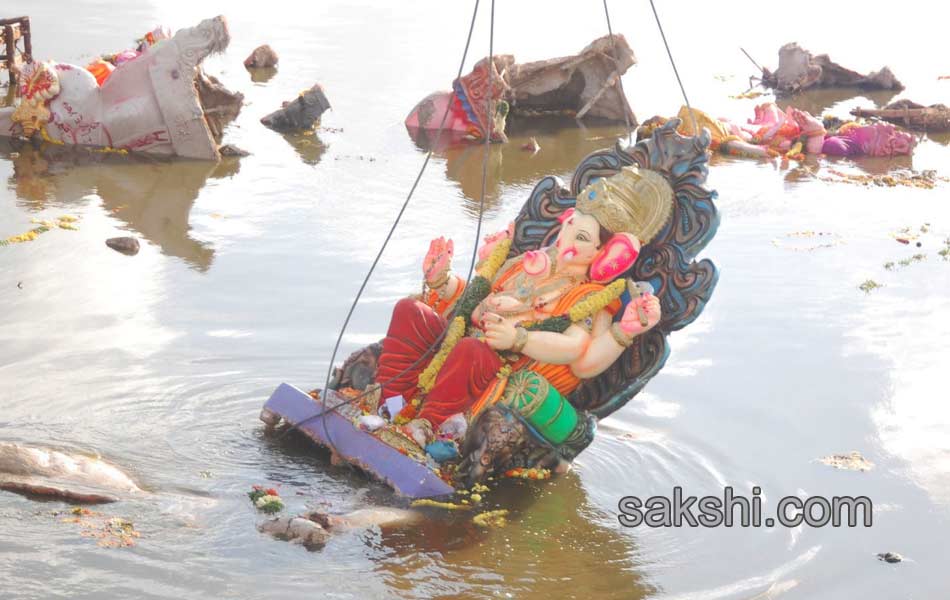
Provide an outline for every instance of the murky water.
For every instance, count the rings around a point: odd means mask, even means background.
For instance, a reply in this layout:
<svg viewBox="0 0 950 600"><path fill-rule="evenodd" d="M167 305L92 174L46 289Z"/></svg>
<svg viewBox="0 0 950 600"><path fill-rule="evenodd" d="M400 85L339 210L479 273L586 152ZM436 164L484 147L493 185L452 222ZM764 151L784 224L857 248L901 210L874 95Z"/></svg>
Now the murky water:
<svg viewBox="0 0 950 600"><path fill-rule="evenodd" d="M706 253L723 271L714 298L699 320L674 336L668 365L628 407L604 422L598 438L569 475L546 486L510 485L489 500L514 511L508 528L479 533L464 520L435 519L416 530L343 534L317 554L261 536L245 493L253 483L279 483L292 511L319 504L340 511L370 503L400 504L386 489L337 467L301 439L264 439L256 413L273 388L283 380L306 388L323 382L332 343L351 299L424 157L401 126L406 112L427 92L447 87L456 69L470 15L469 3L324 3L299 6L90 1L5 2L3 15L31 14L36 57L82 63L95 53L121 49L159 22L177 29L222 11L234 36L229 52L206 62L208 71L246 95L247 106L225 137L254 155L219 165L107 157L58 157L0 149L0 238L29 230L31 219L79 215L79 231L53 230L31 242L0 248L0 438L99 453L132 473L152 494L102 510L133 520L143 536L133 549L104 549L50 513L61 507L0 493L0 591L12 598L396 597L445 596L675 598L937 598L950 594L950 411L947 407L950 265L936 253L950 234L949 189L873 188L820 181L803 169L716 158L709 177L724 219ZM793 40L861 70L890 65L918 103L948 102L950 68L931 59L949 54L945 24L910 8L886 15L817 1L764 11L760 6L663 2L660 9L692 103L713 113L745 119L756 100L732 100L754 71L737 46L773 67L780 44ZM382 335L392 303L418 288L418 265L431 236L450 235L461 257L470 253L480 191L481 150L449 150L433 160L345 339L344 354ZM761 485L768 505L789 494L868 495L876 504L870 529L623 529L616 520L616 504L623 495L669 494L676 484L695 496ZM527 128L492 153L485 229L499 230L514 216L536 179L551 173L566 176L586 153L613 143L618 128ZM495 48L526 60L573 53L607 30L600 2L498 2ZM647 3L612 3L612 18L641 60L624 80L638 117L675 113L681 101ZM288 139L260 127L256 120L316 81L324 83L333 106L315 137ZM850 172L879 172L895 165L950 173L948 140L925 139L909 161L822 164ZM282 56L278 73L266 82L252 82L240 62L253 47L266 41ZM806 109L843 115L854 106L890 100L827 93L796 99ZM814 461L820 456L858 449L877 466L870 472L837 471ZM126 233L142 239L140 255L130 259L105 247L103 239ZM927 224L920 248L895 243L892 232ZM475 31L472 59L487 54L487 5ZM885 550L903 553L906 562L889 566L874 557ZM918 253L927 259L890 271L882 266ZM534 157L518 149L533 134L543 149ZM868 278L885 285L867 295L857 287ZM827 239L788 236L801 231L828 232Z"/></svg>

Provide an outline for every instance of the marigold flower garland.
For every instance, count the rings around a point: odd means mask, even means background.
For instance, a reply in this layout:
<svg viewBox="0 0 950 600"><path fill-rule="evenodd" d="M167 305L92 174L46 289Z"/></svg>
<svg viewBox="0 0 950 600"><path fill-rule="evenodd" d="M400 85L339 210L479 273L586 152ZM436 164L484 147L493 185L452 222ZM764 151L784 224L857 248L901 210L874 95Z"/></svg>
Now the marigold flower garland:
<svg viewBox="0 0 950 600"><path fill-rule="evenodd" d="M580 321L595 314L620 297L626 288L626 279L617 279L602 290L591 295L574 305L566 314L552 317L523 326L530 331L547 331L562 333L573 323Z"/></svg>
<svg viewBox="0 0 950 600"><path fill-rule="evenodd" d="M437 353L426 368L419 376L418 380L419 382L418 387L424 393L430 391L434 385L437 376L448 355L458 342L464 337L465 331L465 319L459 316L454 318L449 326L445 337Z"/></svg>
<svg viewBox="0 0 950 600"><path fill-rule="evenodd" d="M434 387L436 379L448 356L460 340L465 336L466 328L470 325L471 315L475 308L491 292L491 282L507 258L511 244L511 240L503 240L497 244L489 256L478 268L478 275L471 281L456 305L455 315L450 324L439 350L418 378L418 388L424 395ZM525 329L537 331L550 331L562 333L575 322L580 321L600 311L620 296L626 288L626 280L621 278L576 304L566 314L548 318L539 322L525 325ZM394 421L398 424L405 424L415 417L422 400L417 397L404 407ZM503 365L496 376L503 379L511 373L511 365Z"/></svg>
<svg viewBox="0 0 950 600"><path fill-rule="evenodd" d="M472 518L472 522L477 526L482 528L499 527L505 527L507 524L507 517L510 512L506 509L500 509L481 513Z"/></svg>
<svg viewBox="0 0 950 600"><path fill-rule="evenodd" d="M419 376L419 389L424 393L430 391L434 385L438 374L449 354L458 342L464 337L466 328L470 319L472 310L490 293L490 281L504 263L507 257L511 244L511 240L503 240L496 245L489 257L479 266L478 273L460 298L458 307L438 352ZM471 309L465 309L471 303ZM480 279L484 281L476 283Z"/></svg>
<svg viewBox="0 0 950 600"><path fill-rule="evenodd" d="M474 310L491 292L491 281L505 262L510 251L511 245L511 239L504 239L495 246L487 259L480 264L477 270L477 274L469 283L456 304L454 315L464 319L466 325L470 325L471 317Z"/></svg>
<svg viewBox="0 0 950 600"><path fill-rule="evenodd" d="M56 221L33 219L31 221L39 226L32 229L24 233L12 236L5 239L0 239L0 246L3 246L35 240L39 235L57 227L61 229L74 230L75 232L79 228L73 224L77 221L76 217L69 215L64 215L57 218Z"/></svg>

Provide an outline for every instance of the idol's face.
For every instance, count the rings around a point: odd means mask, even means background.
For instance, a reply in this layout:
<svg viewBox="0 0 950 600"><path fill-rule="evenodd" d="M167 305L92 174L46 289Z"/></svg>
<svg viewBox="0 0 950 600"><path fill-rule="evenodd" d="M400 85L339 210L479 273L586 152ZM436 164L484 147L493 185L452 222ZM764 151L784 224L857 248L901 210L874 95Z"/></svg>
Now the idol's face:
<svg viewBox="0 0 950 600"><path fill-rule="evenodd" d="M593 262L601 247L600 236L600 225L594 217L573 209L562 222L561 229L556 242L558 253L558 261L563 264L589 265Z"/></svg>

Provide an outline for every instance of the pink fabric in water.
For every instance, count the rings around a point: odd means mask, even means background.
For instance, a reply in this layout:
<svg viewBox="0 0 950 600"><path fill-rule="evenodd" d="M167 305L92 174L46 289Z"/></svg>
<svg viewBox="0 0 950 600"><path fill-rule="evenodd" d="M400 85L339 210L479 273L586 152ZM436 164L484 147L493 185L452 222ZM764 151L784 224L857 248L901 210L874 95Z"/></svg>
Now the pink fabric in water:
<svg viewBox="0 0 950 600"><path fill-rule="evenodd" d="M885 123L874 123L869 125L852 128L841 135L827 137L823 145L822 152L829 155L838 156L885 156L910 155L916 142L912 134L898 129L893 125Z"/></svg>

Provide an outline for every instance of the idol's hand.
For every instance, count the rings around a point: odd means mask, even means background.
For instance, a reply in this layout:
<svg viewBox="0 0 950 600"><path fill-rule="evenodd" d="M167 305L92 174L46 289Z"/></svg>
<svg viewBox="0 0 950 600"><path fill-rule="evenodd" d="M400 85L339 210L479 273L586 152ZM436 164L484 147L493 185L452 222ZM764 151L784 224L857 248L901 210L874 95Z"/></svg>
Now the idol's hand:
<svg viewBox="0 0 950 600"><path fill-rule="evenodd" d="M487 235L484 239L484 244L478 251L478 256L479 260L486 260L497 245L499 243L504 240L513 238L514 228L514 222L511 222L506 230Z"/></svg>
<svg viewBox="0 0 950 600"><path fill-rule="evenodd" d="M429 249L423 261L423 270L426 283L431 285L436 283L439 288L447 281L447 275L449 270L454 252L454 242L450 239L447 240L443 237L431 240Z"/></svg>
<svg viewBox="0 0 950 600"><path fill-rule="evenodd" d="M501 316L490 312L483 315L484 328L488 345L495 350L508 350L514 345L517 333L515 326L505 321Z"/></svg>
<svg viewBox="0 0 950 600"><path fill-rule="evenodd" d="M792 118L799 127L804 135L808 137L819 135L825 136L826 131L821 121L807 112L796 108L791 108Z"/></svg>
<svg viewBox="0 0 950 600"><path fill-rule="evenodd" d="M631 338L644 333L654 327L660 319L661 315L660 303L657 297L651 294L646 294L633 299L627 306L619 323L620 329Z"/></svg>

